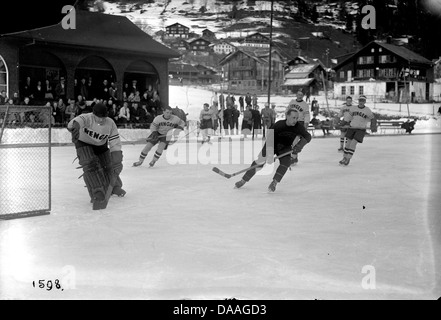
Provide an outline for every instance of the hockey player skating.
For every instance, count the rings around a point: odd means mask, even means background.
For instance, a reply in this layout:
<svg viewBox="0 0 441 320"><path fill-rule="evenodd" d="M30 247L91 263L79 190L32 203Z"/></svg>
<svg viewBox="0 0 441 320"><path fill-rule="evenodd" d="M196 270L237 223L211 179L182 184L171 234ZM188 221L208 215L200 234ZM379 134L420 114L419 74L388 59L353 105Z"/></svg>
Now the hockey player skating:
<svg viewBox="0 0 441 320"><path fill-rule="evenodd" d="M309 106L303 99L304 95L302 91L298 91L296 95L296 99L291 100L287 108L287 111L291 109L298 111L298 123L304 126L307 131L310 120L310 115ZM298 162L298 157L293 157L291 161L294 164Z"/></svg>
<svg viewBox="0 0 441 320"><path fill-rule="evenodd" d="M123 168L122 162L123 158L121 147L121 143L116 125L113 120L107 117L107 107L101 103L96 103L93 108L93 113L81 114L70 121L67 128L72 133L72 140L75 145L77 155L81 166L83 170L83 177L91 199L94 210L106 208L109 195L114 194L122 197L127 193L122 188L122 182L119 176Z"/></svg>
<svg viewBox="0 0 441 320"><path fill-rule="evenodd" d="M345 137L351 119L350 112L350 108L352 105L352 98L353 97L349 96L346 98L346 102L342 105L339 113L339 117L341 120L339 124L341 133L340 140L340 147L337 152L343 152L345 147L345 143L347 139Z"/></svg>
<svg viewBox="0 0 441 320"><path fill-rule="evenodd" d="M137 162L133 163L133 166L137 167L142 165L147 155L154 145L158 144L158 147L151 162L149 164L150 167L153 167L156 162L161 156L163 152L171 141L172 135L176 137L183 130L185 126L185 122L178 117L172 114L172 108L167 106L164 110L163 114L159 115L155 117L151 124L150 128L151 132L147 139L147 143L143 149Z"/></svg>
<svg viewBox="0 0 441 320"><path fill-rule="evenodd" d="M357 143L362 143L366 133L366 129L371 120L375 118L372 112L369 108L365 106L366 101L366 97L362 95L359 98L359 102L358 106L351 106L349 111L350 117L350 124L345 136L347 140L346 146L344 150L344 155L343 159L339 163L342 165L347 166L354 154L356 147Z"/></svg>
<svg viewBox="0 0 441 320"><path fill-rule="evenodd" d="M291 154L293 154L295 158L299 152L301 152L304 146L311 141L311 136L305 128L304 126L298 123L299 113L294 109L289 109L286 114L286 119L277 121L270 129L266 142L258 156L257 160L253 161L249 170L245 173L240 181L236 182L235 187L240 188L253 177L258 169L262 168L267 161L271 162L274 160L267 157L267 146L269 147L273 146L275 155L280 156L279 161L280 163L267 190L274 193L277 184L281 181L286 172L290 166L291 162ZM300 138L299 142L293 146L293 142L298 135Z"/></svg>

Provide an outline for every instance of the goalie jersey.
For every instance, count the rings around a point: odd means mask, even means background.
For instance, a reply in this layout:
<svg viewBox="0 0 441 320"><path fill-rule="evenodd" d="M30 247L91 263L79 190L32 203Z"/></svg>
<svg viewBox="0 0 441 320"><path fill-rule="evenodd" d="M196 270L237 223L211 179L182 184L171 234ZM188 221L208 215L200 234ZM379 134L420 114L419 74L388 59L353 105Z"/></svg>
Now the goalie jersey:
<svg viewBox="0 0 441 320"><path fill-rule="evenodd" d="M169 119L165 119L163 115L159 115L152 120L151 127L150 126L151 131L156 131L161 135L166 135L168 131L177 128L183 129L185 126L185 122L178 117L174 115L171 115Z"/></svg>
<svg viewBox="0 0 441 320"><path fill-rule="evenodd" d="M121 150L121 142L116 125L112 119L106 117L103 123L99 124L96 120L96 116L92 113L86 113L78 116L71 120L68 124L68 129L72 129L74 121L78 123L80 126L79 140L85 143L92 145L98 146L102 146L108 143L111 152Z"/></svg>

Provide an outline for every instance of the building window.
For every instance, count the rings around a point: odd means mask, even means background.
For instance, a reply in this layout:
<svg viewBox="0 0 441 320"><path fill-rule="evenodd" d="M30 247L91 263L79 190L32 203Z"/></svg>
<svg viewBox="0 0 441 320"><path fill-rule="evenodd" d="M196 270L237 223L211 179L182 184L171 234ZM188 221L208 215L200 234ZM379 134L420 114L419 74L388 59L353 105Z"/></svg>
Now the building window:
<svg viewBox="0 0 441 320"><path fill-rule="evenodd" d="M342 95L346 95L346 86L342 86L341 89L341 93Z"/></svg>
<svg viewBox="0 0 441 320"><path fill-rule="evenodd" d="M364 93L364 87L363 86L359 86L359 95L363 95Z"/></svg>
<svg viewBox="0 0 441 320"><path fill-rule="evenodd" d="M379 62L382 63L395 63L396 61L396 57L391 55L380 55L379 58Z"/></svg>
<svg viewBox="0 0 441 320"><path fill-rule="evenodd" d="M344 79L345 77L345 72L344 71L340 71L340 79Z"/></svg>
<svg viewBox="0 0 441 320"><path fill-rule="evenodd" d="M350 86L350 95L354 95L355 90L355 86Z"/></svg>
<svg viewBox="0 0 441 320"><path fill-rule="evenodd" d="M359 65L372 64L374 63L374 57L372 56L363 56L358 58L358 63Z"/></svg>
<svg viewBox="0 0 441 320"><path fill-rule="evenodd" d="M6 96L8 96L8 74L6 65L1 55L0 56L0 92L4 90L6 92Z"/></svg>
<svg viewBox="0 0 441 320"><path fill-rule="evenodd" d="M369 78L374 77L374 69L360 69L358 70L357 71L357 76L360 78Z"/></svg>

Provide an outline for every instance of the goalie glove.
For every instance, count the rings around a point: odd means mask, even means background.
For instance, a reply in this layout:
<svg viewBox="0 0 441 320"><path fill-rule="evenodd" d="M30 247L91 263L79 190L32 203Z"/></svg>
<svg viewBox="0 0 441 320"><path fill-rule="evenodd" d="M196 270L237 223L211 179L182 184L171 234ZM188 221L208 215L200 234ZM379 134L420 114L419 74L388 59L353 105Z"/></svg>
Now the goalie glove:
<svg viewBox="0 0 441 320"><path fill-rule="evenodd" d="M73 120L72 128L68 128L68 129L71 133L72 137L72 141L74 144L78 142L80 133L80 124L78 122L74 121Z"/></svg>

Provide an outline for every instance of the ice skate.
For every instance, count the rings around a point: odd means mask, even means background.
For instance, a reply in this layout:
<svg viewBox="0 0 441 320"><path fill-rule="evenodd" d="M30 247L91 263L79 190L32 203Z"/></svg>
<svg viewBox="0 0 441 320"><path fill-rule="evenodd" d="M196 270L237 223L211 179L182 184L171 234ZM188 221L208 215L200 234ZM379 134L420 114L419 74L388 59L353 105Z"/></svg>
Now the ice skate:
<svg viewBox="0 0 441 320"><path fill-rule="evenodd" d="M134 163L133 164L134 167L137 167L142 165L144 163L142 162L144 161L140 160Z"/></svg>
<svg viewBox="0 0 441 320"><path fill-rule="evenodd" d="M340 163L338 164L343 165L346 160L346 158L344 158L338 162Z"/></svg>
<svg viewBox="0 0 441 320"><path fill-rule="evenodd" d="M343 148L339 148L338 150L339 154L340 152L344 152L344 149Z"/></svg>
<svg viewBox="0 0 441 320"><path fill-rule="evenodd" d="M238 189L242 187L246 182L246 181L242 179L242 180L239 181L235 183L235 189Z"/></svg>
<svg viewBox="0 0 441 320"><path fill-rule="evenodd" d="M124 197L126 193L126 191L120 187L114 187L112 191L112 195L117 195L119 197Z"/></svg>
<svg viewBox="0 0 441 320"><path fill-rule="evenodd" d="M152 160L149 164L149 167L153 167L154 166L156 161Z"/></svg>
<svg viewBox="0 0 441 320"><path fill-rule="evenodd" d="M275 192L277 183L277 181L273 180L269 186L268 188L268 192Z"/></svg>
<svg viewBox="0 0 441 320"><path fill-rule="evenodd" d="M350 160L349 158L345 158L345 160L342 164L342 165L347 166L349 164Z"/></svg>
<svg viewBox="0 0 441 320"><path fill-rule="evenodd" d="M298 163L298 158L296 157L297 158L291 157L291 166L292 166Z"/></svg>

